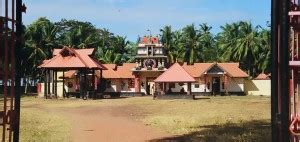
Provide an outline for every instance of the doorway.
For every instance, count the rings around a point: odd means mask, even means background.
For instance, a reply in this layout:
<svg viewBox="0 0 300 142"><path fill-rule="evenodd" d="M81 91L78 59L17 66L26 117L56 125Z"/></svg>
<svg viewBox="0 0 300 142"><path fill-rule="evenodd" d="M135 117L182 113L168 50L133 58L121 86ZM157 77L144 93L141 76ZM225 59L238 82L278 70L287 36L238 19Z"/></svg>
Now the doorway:
<svg viewBox="0 0 300 142"><path fill-rule="evenodd" d="M215 95L220 93L220 77L213 77L212 80L212 94Z"/></svg>

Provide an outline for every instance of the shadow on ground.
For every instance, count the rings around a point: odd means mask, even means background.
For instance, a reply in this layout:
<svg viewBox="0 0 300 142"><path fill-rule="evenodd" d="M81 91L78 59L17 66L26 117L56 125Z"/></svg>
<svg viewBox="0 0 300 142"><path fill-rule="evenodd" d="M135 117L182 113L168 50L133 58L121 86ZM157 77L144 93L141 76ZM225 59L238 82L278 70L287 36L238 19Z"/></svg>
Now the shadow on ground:
<svg viewBox="0 0 300 142"><path fill-rule="evenodd" d="M270 121L268 120L265 120L261 121L255 121L236 123L230 123L218 125L213 125L199 126L199 131L188 133L188 134L171 137L169 137L158 139L150 140L150 142L223 142L242 141L269 142L271 141L271 130Z"/></svg>

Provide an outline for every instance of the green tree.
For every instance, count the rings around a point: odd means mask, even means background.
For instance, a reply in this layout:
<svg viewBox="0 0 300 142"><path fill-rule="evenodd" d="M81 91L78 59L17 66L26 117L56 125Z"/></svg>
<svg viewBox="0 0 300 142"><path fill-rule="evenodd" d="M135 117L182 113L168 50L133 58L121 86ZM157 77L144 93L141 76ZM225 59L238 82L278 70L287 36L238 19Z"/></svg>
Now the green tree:
<svg viewBox="0 0 300 142"><path fill-rule="evenodd" d="M183 29L183 39L184 45L186 49L185 56L185 61L189 63L187 64L193 64L195 62L203 61L202 57L201 59L201 54L200 54L202 50L200 47L200 43L199 40L200 36L199 31L195 28L194 24L190 25L189 25L184 28Z"/></svg>
<svg viewBox="0 0 300 142"><path fill-rule="evenodd" d="M56 29L54 26L48 19L44 18L39 18L39 19L28 26L25 33L25 37L26 41L25 45L28 50L29 54L28 58L32 63L33 68L37 68L37 66L41 64L43 60L44 60L52 54L51 50L55 44L55 41Z"/></svg>
<svg viewBox="0 0 300 142"><path fill-rule="evenodd" d="M175 62L184 62L185 50L186 52L184 45L182 37L182 32L180 30L173 32L173 40L174 44L173 42L174 47L173 50L170 51L171 56L173 61L172 60L173 64Z"/></svg>
<svg viewBox="0 0 300 142"><path fill-rule="evenodd" d="M98 52L97 56L98 54L97 58L100 62L108 64L108 63L117 64L121 64L122 60L121 61L122 57L122 54L118 53L114 53L113 50L106 50L106 51L100 48L97 52Z"/></svg>
<svg viewBox="0 0 300 142"><path fill-rule="evenodd" d="M243 61L246 64L248 72L249 75L253 76L255 72L255 69L254 64L257 59L256 55L258 55L257 52L259 49L259 41L257 29L253 27L251 23L247 22L240 22L240 33L239 37L237 41L237 46L233 49L232 56L237 60Z"/></svg>
<svg viewBox="0 0 300 142"><path fill-rule="evenodd" d="M100 41L99 37L100 37L97 29L89 22L83 22L75 20L67 20L63 19L59 22L55 23L59 28L60 32L59 33L60 44L65 45L72 47L79 48L94 48L98 46Z"/></svg>
<svg viewBox="0 0 300 142"><path fill-rule="evenodd" d="M256 64L258 65L258 69L262 72L268 73L270 72L271 60L271 34L269 29L261 29L263 30L259 32L259 45L260 47L258 52L257 53L257 59Z"/></svg>
<svg viewBox="0 0 300 142"><path fill-rule="evenodd" d="M215 38L217 39L216 43L222 55L220 57L219 55L219 60L224 61L222 62L231 61L239 61L232 57L233 51L233 50L237 45L237 40L239 37L239 24L237 23L233 23L231 24L226 24L225 26L221 26L221 28L222 32L218 33L217 37Z"/></svg>
<svg viewBox="0 0 300 142"><path fill-rule="evenodd" d="M161 35L161 40L165 48L166 55L168 56L168 60L172 63L176 62L176 54L173 53L177 52L174 50L176 50L173 43L173 37L174 35L172 31L172 27L170 26L166 26L162 29L160 29Z"/></svg>
<svg viewBox="0 0 300 142"><path fill-rule="evenodd" d="M199 40L200 44L200 48L202 49L202 53L200 53L201 57L202 58L204 62L208 62L217 61L218 55L218 50L215 45L215 39L213 35L210 31L212 28L213 27L209 26L205 23L204 24L200 24L200 29L199 31L201 36L200 36Z"/></svg>

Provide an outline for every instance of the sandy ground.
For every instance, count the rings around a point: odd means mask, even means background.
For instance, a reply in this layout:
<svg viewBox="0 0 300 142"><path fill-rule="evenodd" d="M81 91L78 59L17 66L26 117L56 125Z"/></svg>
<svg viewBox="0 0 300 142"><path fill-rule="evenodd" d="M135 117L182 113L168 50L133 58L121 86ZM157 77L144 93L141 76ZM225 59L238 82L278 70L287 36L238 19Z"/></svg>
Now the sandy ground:
<svg viewBox="0 0 300 142"><path fill-rule="evenodd" d="M70 120L72 127L71 125L72 130L71 135L71 140L75 142L139 142L151 140L160 138L169 137L170 135L145 125L141 122L134 120L128 110L131 108L117 107L81 107L79 108L63 109L59 109L59 113L65 117Z"/></svg>

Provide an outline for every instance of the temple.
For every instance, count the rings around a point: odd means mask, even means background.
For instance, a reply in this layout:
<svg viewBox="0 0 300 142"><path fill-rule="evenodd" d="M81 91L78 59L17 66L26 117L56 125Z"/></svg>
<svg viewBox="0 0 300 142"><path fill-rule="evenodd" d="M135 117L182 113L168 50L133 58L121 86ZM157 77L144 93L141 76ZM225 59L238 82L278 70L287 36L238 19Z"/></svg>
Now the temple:
<svg viewBox="0 0 300 142"><path fill-rule="evenodd" d="M192 66L185 63L170 63L166 54L165 48L158 37L144 36L140 40L138 45L134 63L123 63L122 65L110 64L102 64L93 57L95 52L94 49L75 49L68 47L61 49L54 49L53 58L45 61L40 67L46 73L45 78L45 82L40 88L41 96L61 96L92 97L97 98L97 96L114 95L118 96L127 94L132 95L205 95L228 94L244 94L244 82L248 75L239 68L239 63L194 63Z"/></svg>

